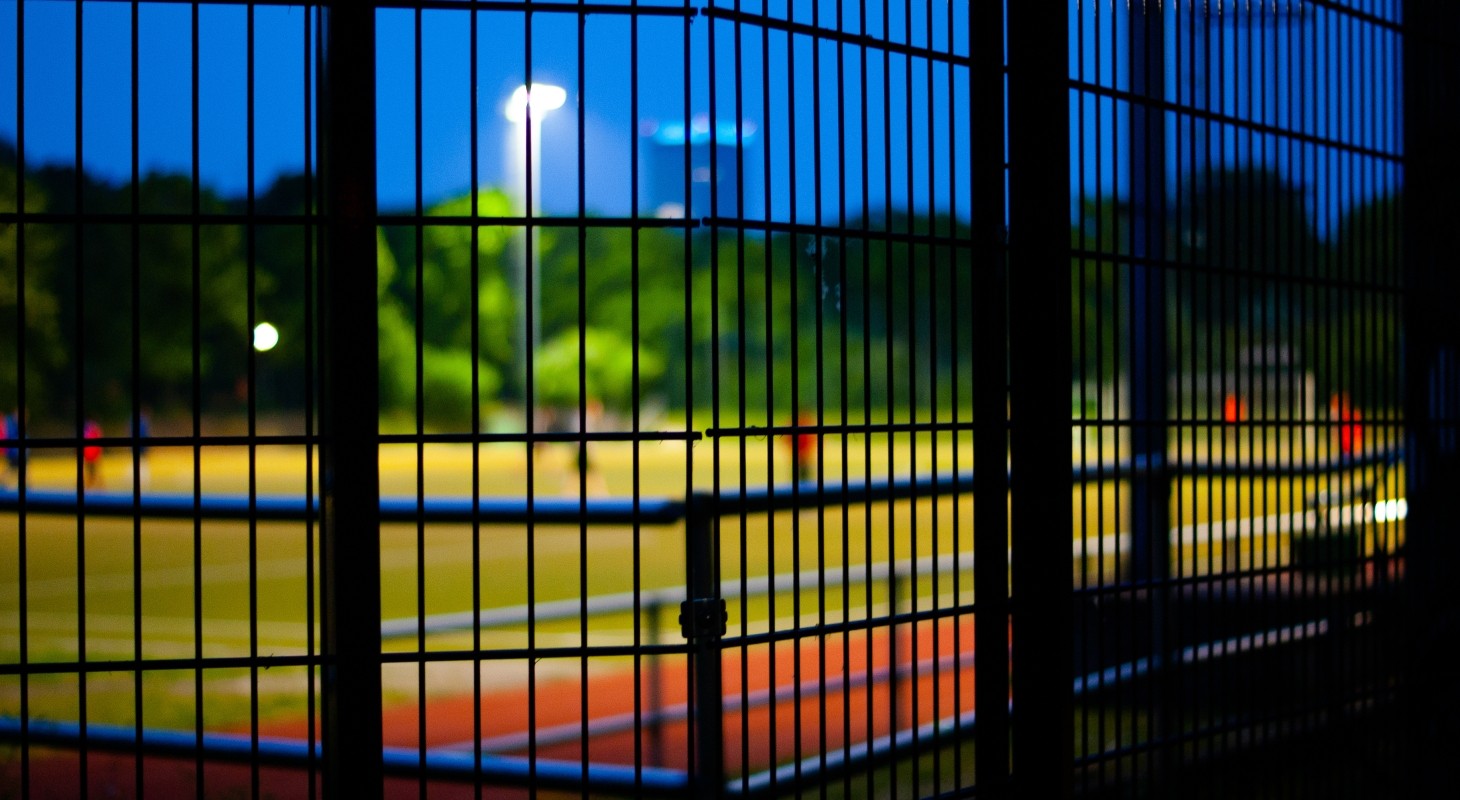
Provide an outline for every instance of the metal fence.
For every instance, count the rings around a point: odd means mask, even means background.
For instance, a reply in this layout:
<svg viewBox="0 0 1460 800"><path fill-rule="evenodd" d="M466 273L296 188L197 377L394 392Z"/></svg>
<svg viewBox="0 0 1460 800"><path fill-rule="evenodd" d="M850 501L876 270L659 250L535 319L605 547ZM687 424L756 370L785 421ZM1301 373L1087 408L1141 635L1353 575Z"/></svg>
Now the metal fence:
<svg viewBox="0 0 1460 800"><path fill-rule="evenodd" d="M0 5L0 389L7 463L0 513L0 795L50 796L1021 796L1423 796L1453 785L1458 695L1439 645L1455 632L1456 335L1446 233L1456 213L1455 10L1395 0L1002 3L837 1L200 3L21 0Z"/></svg>

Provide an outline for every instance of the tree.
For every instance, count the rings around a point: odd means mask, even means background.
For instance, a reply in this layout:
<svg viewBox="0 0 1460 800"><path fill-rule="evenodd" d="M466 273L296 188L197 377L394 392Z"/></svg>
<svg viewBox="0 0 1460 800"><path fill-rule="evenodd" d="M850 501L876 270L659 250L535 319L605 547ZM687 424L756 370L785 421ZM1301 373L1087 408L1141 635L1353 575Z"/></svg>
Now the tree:
<svg viewBox="0 0 1460 800"><path fill-rule="evenodd" d="M1344 291L1334 315L1334 327L1322 337L1336 350L1333 360L1347 365L1346 373L1331 377L1333 388L1347 391L1358 405L1393 410L1400 408L1401 298L1399 290L1403 285L1401 244L1403 211L1399 195L1380 195L1356 206L1341 220L1335 241L1335 257L1341 275L1356 285Z"/></svg>
<svg viewBox="0 0 1460 800"><path fill-rule="evenodd" d="M1181 295L1177 298L1192 338L1178 353L1199 370L1213 371L1234 370L1244 353L1282 346L1305 350L1300 356L1309 361L1318 354L1299 344L1304 337L1298 326L1312 322L1311 310L1295 317L1295 278L1321 276L1328 268L1325 249L1308 218L1303 191L1264 166L1222 169L1185 176L1180 195L1173 199L1170 217L1175 228L1173 256L1184 267Z"/></svg>
<svg viewBox="0 0 1460 800"><path fill-rule="evenodd" d="M504 376L512 369L515 315L505 273L505 252L511 237L507 229L461 222L472 214L471 196L450 199L428 210L427 215L452 218L439 224L383 229L379 243L382 410L414 416L418 402L425 421L434 426L460 429L471 422L474 396L478 403L495 402ZM500 191L478 190L476 206L478 217L509 215L512 204ZM472 299L476 302L477 339L472 336ZM475 258L472 249L473 235L476 239Z"/></svg>
<svg viewBox="0 0 1460 800"><path fill-rule="evenodd" d="M26 248L27 314L33 304L44 319L36 319L37 335L51 342L53 351L34 356L36 386L46 392L37 412L56 420L74 420L79 403L85 416L130 416L135 395L144 404L188 403L195 381L207 412L237 409L237 388L247 372L247 272L242 252L243 230L236 225L129 225L91 222L63 226L31 225ZM187 177L148 174L135 186L106 184L65 165L28 168L27 211L43 200L49 210L64 213L80 208L88 213L129 214L135 207L145 210L191 208L195 189ZM202 214L224 212L228 206L209 190L197 189L197 201ZM31 303L32 283L38 294Z"/></svg>
<svg viewBox="0 0 1460 800"><path fill-rule="evenodd" d="M19 405L21 275L24 274L25 350L27 405L41 404L54 390L51 378L65 360L60 346L59 304L54 292L56 240L53 227L32 225L22 232L16 223L0 223L0 401L6 409ZM26 212L46 211L48 200L41 186L27 179L22 188L13 165L16 158L15 149L0 141L0 209L15 211L19 209L17 190L24 190Z"/></svg>
<svg viewBox="0 0 1460 800"><path fill-rule="evenodd" d="M613 331L590 326L578 331L563 331L542 346L536 361L538 405L554 407L577 407L580 401L598 401L609 407L631 409L634 378L634 344ZM651 383L663 372L664 366L658 354L652 349L641 347L638 368L639 381ZM580 392L580 364L582 365L583 379Z"/></svg>

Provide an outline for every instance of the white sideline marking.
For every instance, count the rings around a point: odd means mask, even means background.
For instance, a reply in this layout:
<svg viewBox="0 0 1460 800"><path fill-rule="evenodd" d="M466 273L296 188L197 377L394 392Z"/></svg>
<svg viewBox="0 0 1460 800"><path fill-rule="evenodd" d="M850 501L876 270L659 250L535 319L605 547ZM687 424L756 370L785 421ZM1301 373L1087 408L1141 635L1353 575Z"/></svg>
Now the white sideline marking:
<svg viewBox="0 0 1460 800"><path fill-rule="evenodd" d="M1175 547L1195 547L1221 541L1242 540L1311 531L1318 527L1320 511L1309 510L1260 517L1234 518L1205 523L1188 524L1170 530L1171 545ZM1354 504L1328 509L1327 523L1331 528L1400 521L1407 517L1407 501L1404 497L1376 503ZM1106 557L1115 557L1127 552L1130 546L1130 532L1123 532L1075 540L1072 551L1074 559Z"/></svg>

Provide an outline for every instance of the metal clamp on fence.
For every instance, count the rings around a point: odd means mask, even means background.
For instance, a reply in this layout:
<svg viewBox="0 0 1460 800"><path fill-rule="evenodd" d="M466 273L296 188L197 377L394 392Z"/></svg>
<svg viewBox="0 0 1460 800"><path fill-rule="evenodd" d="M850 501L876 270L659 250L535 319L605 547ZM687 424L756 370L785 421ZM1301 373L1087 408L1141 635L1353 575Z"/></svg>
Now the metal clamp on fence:
<svg viewBox="0 0 1460 800"><path fill-rule="evenodd" d="M679 621L683 638L692 641L708 638L715 639L723 637L726 633L728 616L724 599L720 598L702 598L683 601L680 606Z"/></svg>

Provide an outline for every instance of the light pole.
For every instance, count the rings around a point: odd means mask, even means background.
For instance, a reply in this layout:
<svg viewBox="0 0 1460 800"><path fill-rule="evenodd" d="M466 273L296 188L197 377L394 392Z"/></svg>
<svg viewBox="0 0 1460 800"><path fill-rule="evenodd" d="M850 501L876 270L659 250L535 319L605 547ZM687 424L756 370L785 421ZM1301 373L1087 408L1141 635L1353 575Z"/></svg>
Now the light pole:
<svg viewBox="0 0 1460 800"><path fill-rule="evenodd" d="M539 217L541 209L541 124L548 112L563 106L566 100L566 91L561 87L537 83L520 86L512 93L504 109L505 116L513 125L508 144L509 177L517 207L531 218ZM528 373L528 347L535 354L541 345L540 295L540 238L534 235L527 244L525 257L519 262L519 283L524 293L524 313L519 326L519 360L525 398L530 377ZM527 319L530 315L532 322L529 332Z"/></svg>

